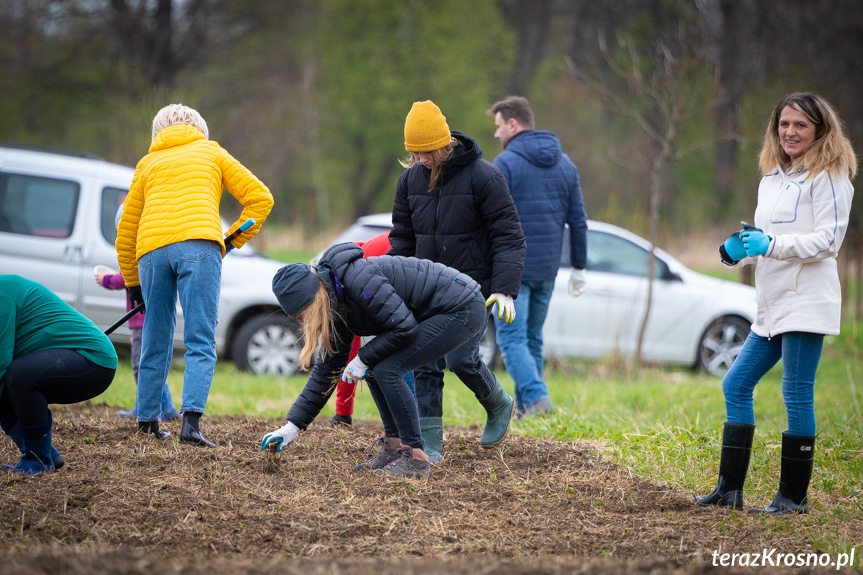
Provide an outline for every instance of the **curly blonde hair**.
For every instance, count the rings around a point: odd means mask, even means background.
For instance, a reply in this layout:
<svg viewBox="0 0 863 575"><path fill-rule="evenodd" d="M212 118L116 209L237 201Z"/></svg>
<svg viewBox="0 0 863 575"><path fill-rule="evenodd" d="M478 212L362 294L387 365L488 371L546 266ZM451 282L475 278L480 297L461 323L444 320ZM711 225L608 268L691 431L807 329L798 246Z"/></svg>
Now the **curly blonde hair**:
<svg viewBox="0 0 863 575"><path fill-rule="evenodd" d="M152 126L152 138L155 138L158 132L163 129L170 126L184 124L191 125L201 131L206 138L209 139L208 127L202 116L195 110L182 104L171 104L162 108L154 118Z"/></svg>
<svg viewBox="0 0 863 575"><path fill-rule="evenodd" d="M759 168L763 174L771 173L778 165L787 171L806 167L808 179L826 170L837 176L846 174L853 178L857 171L857 159L852 145L844 132L842 122L833 107L818 94L810 92L799 92L785 96L776 106L766 129L759 159ZM792 161L782 147L778 131L780 115L786 107L791 107L805 116L815 127L815 141L802 155Z"/></svg>

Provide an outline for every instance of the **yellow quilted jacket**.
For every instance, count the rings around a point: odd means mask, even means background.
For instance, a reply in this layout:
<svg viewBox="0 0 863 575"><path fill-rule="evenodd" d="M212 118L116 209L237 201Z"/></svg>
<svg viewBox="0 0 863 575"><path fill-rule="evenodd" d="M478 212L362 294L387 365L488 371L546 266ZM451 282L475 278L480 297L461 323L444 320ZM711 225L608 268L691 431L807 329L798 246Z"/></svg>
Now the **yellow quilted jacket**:
<svg viewBox="0 0 863 575"><path fill-rule="evenodd" d="M127 286L139 286L137 259L160 247L185 240L200 239L217 241L225 251L219 208L223 187L244 206L239 219L230 226L229 234L249 218L257 220L255 225L232 241L234 248L240 248L259 231L273 205L272 195L264 184L217 143L209 140L195 127L183 124L171 126L159 131L152 141L148 154L138 162L129 193L125 200L115 245L122 274Z"/></svg>

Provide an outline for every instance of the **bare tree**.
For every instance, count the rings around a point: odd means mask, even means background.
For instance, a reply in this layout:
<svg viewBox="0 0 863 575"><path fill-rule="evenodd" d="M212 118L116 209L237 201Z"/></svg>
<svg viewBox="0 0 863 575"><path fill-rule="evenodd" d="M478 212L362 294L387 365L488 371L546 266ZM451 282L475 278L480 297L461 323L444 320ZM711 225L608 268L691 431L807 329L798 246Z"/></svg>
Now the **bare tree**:
<svg viewBox="0 0 863 575"><path fill-rule="evenodd" d="M583 69L567 58L568 68L572 78L590 85L599 96L600 105L607 111L632 119L651 142L649 157L643 159L649 164L649 237L651 245L648 261L647 297L644 315L641 322L635 358L636 368L641 365L643 341L651 310L655 270L655 256L653 247L659 234L659 226L662 204L670 184L667 180L672 164L695 149L714 143L709 139L687 146L682 145L682 130L685 120L695 111L695 105L704 100L703 70L705 63L704 45L700 40L698 21L685 5L680 5L684 15L668 33L654 41L644 55L631 36L618 34L616 50L610 50L604 34L600 33L598 40L603 66L592 70ZM625 90L618 85L623 82Z"/></svg>

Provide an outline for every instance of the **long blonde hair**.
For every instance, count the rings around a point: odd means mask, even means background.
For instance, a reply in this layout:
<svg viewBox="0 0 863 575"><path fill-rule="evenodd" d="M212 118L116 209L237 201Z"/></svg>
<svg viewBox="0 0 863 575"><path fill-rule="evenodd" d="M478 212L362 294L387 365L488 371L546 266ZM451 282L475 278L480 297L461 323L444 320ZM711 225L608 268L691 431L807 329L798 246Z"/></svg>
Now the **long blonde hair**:
<svg viewBox="0 0 863 575"><path fill-rule="evenodd" d="M332 309L330 297L326 285L318 275L319 287L314 299L304 313L303 320L300 325L300 330L305 342L299 356L299 367L304 370L309 368L315 352L319 344L321 348L320 354L321 358L334 352L335 322L340 316Z"/></svg>
<svg viewBox="0 0 863 575"><path fill-rule="evenodd" d="M777 165L788 172L803 167L807 170L807 178L815 176L825 170L836 176L847 174L852 179L857 173L857 160L852 145L844 133L842 122L833 107L819 95L811 92L802 92L788 95L779 102L773 112L766 130L759 158L759 168L763 174L771 173ZM815 127L816 132L814 142L806 151L793 161L785 152L781 145L778 132L779 121L782 111L785 107L791 107L805 116Z"/></svg>
<svg viewBox="0 0 863 575"><path fill-rule="evenodd" d="M437 185L439 179L441 179L443 164L447 161L452 158L455 147L461 144L454 136L448 145L431 152L432 158L432 164L429 191L433 190ZM399 161L402 166L407 169L419 162L419 152L409 152L409 156L404 159Z"/></svg>

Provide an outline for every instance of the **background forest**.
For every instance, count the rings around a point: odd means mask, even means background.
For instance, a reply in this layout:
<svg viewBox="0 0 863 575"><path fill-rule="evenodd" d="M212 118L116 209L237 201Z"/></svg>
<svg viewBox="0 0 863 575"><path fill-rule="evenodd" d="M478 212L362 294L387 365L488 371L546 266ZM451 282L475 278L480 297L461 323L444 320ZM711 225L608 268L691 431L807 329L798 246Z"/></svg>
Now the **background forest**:
<svg viewBox="0 0 863 575"><path fill-rule="evenodd" d="M863 14L855 0L602 0L36 0L3 0L0 11L0 141L83 151L132 166L148 149L152 117L165 103L182 102L201 111L213 137L256 173L272 189L277 201L269 232L298 227L307 240L330 232L366 213L390 210L396 180L402 170L404 119L414 100L433 99L442 109L451 127L475 137L490 161L500 151L486 108L508 94L524 94L533 104L539 128L555 131L579 168L589 217L622 225L661 242L716 230L715 245L754 211L758 179L756 158L769 113L780 97L792 91L817 90L836 106L856 147L863 141L863 100L860 96ZM857 261L860 251L858 200L843 259ZM648 225L652 213L659 225Z"/></svg>

